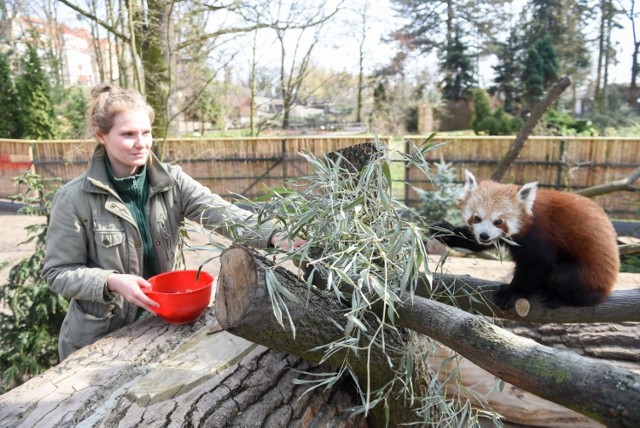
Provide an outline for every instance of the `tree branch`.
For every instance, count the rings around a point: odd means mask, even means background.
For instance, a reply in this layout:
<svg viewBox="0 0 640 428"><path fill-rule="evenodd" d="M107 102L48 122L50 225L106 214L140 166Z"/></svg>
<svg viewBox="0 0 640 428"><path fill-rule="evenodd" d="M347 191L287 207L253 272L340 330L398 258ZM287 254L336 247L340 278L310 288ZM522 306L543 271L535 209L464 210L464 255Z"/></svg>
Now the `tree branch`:
<svg viewBox="0 0 640 428"><path fill-rule="evenodd" d="M344 367L346 357L364 392L370 392L385 385L392 379L405 345L402 338L388 334L384 337L384 346L372 346L364 340L352 346L359 346L357 359L352 352L349 356L346 349L330 345L343 337L346 320L342 306L334 299L329 299L314 287L310 288L291 272L281 267L276 268L274 272L281 286L287 289L297 302L288 301L287 313L282 315L284 327L276 320L266 280L266 271L273 268L273 263L252 248L238 245L231 247L223 252L220 260L221 264L215 295L215 308L218 321L222 328L235 335L270 348L299 356L306 360L325 363L337 369ZM396 424L406 420L412 416L399 397L397 404L390 403L392 418ZM385 418L381 415L382 405L372 411L374 419ZM295 327L295 333L291 327L292 323Z"/></svg>
<svg viewBox="0 0 640 428"><path fill-rule="evenodd" d="M576 194L591 198L597 196L618 191L640 191L640 187L635 185L635 183L640 177L640 167L639 167L627 177L623 179L614 181L612 182L594 186L584 189L575 192Z"/></svg>
<svg viewBox="0 0 640 428"><path fill-rule="evenodd" d="M519 337L483 319L448 305L416 296L405 295L397 310L396 326L412 329L439 341L489 372L514 385L569 408L601 422L618 426L635 426L640 418L640 375L610 364L538 344L532 340ZM223 252L216 296L216 312L221 326L235 334L263 345L314 360L318 358L317 345L330 343L340 332L339 327L345 324L344 312L339 302L308 287L289 271L279 268L275 271L280 283L292 294L305 297L299 303L288 305L293 323L296 327L296 339L292 337L290 329L277 327L265 280L265 272L272 264L256 251L247 247L235 246ZM359 377L362 370L382 377L389 373L389 362L381 357L380 348L366 370L366 357L351 362L359 366L356 370ZM451 285L446 281L441 281L440 286ZM385 380L377 376L377 382Z"/></svg>
<svg viewBox="0 0 640 428"><path fill-rule="evenodd" d="M529 136L540 119L552 103L556 101L561 94L571 83L569 77L563 76L552 86L545 96L534 108L511 146L505 155L498 163L495 169L491 175L491 180L498 182L502 180L507 171L518 156Z"/></svg>
<svg viewBox="0 0 640 428"><path fill-rule="evenodd" d="M580 356L572 352L548 347L518 336L477 317L447 305L415 296L412 302L400 307L398 311L398 325L408 328L429 336L449 347L475 364L507 382L541 397L564 406L610 426L629 427L637 426L637 422L640 418L640 375L604 362Z"/></svg>
<svg viewBox="0 0 640 428"><path fill-rule="evenodd" d="M87 18L95 22L100 25L115 36L119 38L128 43L130 43L130 38L120 32L104 20L99 19L96 15L89 12L83 9L67 0L58 0L62 3Z"/></svg>
<svg viewBox="0 0 640 428"><path fill-rule="evenodd" d="M640 321L640 288L627 290L615 290L611 295L598 305L586 307L564 306L552 309L542 306L539 297L535 295L527 299L519 299L518 303L522 306L506 310L502 310L493 304L493 294L502 283L465 276L446 274L435 274L433 286L437 297L439 290L446 288L452 293L459 297L453 302L436 299L444 303L451 304L464 310L488 316L524 322L537 323L559 323L636 322ZM430 294L426 277L423 282L416 290L417 295L428 298Z"/></svg>

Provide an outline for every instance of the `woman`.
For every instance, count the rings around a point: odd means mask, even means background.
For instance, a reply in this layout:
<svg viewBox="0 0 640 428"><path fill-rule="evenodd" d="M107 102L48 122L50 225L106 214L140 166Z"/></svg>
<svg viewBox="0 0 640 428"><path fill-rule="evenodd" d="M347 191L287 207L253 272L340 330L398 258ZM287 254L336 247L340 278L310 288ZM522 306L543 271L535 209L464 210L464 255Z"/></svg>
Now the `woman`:
<svg viewBox="0 0 640 428"><path fill-rule="evenodd" d="M225 201L182 171L181 167L160 163L151 151L152 142L151 127L155 113L138 92L121 89L115 86L102 84L92 89L92 101L88 112L87 131L98 143L85 173L62 186L54 197L46 241L45 259L42 274L51 289L70 301L69 309L62 326L59 341L59 353L61 361L76 350L137 319L144 310L152 312L158 304L145 295L142 289L150 286L146 278L174 269L180 224L186 218L214 228L226 219L238 222L246 221L248 225L241 238L247 244L261 249L273 244L287 249L292 244L279 238L270 224L258 227L247 212Z"/></svg>

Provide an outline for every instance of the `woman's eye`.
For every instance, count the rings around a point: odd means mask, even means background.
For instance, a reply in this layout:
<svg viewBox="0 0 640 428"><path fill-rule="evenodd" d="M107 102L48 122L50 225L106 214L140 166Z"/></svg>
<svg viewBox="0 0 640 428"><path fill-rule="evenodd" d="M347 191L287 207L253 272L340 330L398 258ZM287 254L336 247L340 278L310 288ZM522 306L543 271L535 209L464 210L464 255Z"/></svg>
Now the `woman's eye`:
<svg viewBox="0 0 640 428"><path fill-rule="evenodd" d="M497 219L499 220L496 220L492 223L496 226L499 226L503 224L503 220L501 219Z"/></svg>

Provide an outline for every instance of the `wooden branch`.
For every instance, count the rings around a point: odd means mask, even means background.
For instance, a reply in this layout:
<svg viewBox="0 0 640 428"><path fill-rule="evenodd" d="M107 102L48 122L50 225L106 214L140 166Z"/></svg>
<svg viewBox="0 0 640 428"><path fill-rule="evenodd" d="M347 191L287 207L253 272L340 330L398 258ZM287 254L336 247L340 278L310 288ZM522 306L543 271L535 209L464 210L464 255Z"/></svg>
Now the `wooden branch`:
<svg viewBox="0 0 640 428"><path fill-rule="evenodd" d="M578 355L570 351L565 351L541 345L530 339L525 339L496 326L485 320L444 304L415 296L411 301L406 299L407 304L398 309L398 324L429 336L449 347L480 367L508 382L527 391L571 409L610 426L635 427L640 419L640 375L613 365Z"/></svg>
<svg viewBox="0 0 640 428"><path fill-rule="evenodd" d="M640 244L625 244L619 246L619 250L621 255L629 255L636 254L640 253Z"/></svg>
<svg viewBox="0 0 640 428"><path fill-rule="evenodd" d="M435 274L433 286L438 295L438 290L447 289L458 297L455 302L440 300L445 303L452 304L467 311L493 317L508 319L522 322L541 323L561 323L636 322L640 321L640 288L625 290L616 290L606 299L596 306L584 307L564 306L553 309L543 307L538 296L533 296L527 299L528 311L518 312L516 308L506 310L502 310L493 304L493 295L499 286L504 283L479 279L468 276L445 274ZM424 279L422 283L416 290L416 294L423 297L430 297L428 281Z"/></svg>
<svg viewBox="0 0 640 428"><path fill-rule="evenodd" d="M491 180L498 182L502 180L508 169L518 156L532 131L543 115L552 103L555 102L562 93L571 83L569 76L563 76L553 85L542 100L536 105L524 124L521 130L505 155L498 163L495 169L491 175Z"/></svg>
<svg viewBox="0 0 640 428"><path fill-rule="evenodd" d="M313 361L323 360L324 350L314 350L318 345L331 343L344 336L338 327L326 323L328 319L339 320L338 325L344 325L344 308L335 301L326 299L324 295L314 287L310 288L291 272L283 268L276 268L278 280L300 300L298 304L289 304L290 315L296 327L295 336L289 325L286 314L283 314L284 328L279 324L274 315L265 279L265 270L271 269L273 264L254 249L239 244L226 250L221 255L221 267L216 290L215 304L219 323L223 329L257 343L297 355ZM387 361L386 355L378 350L372 354L372 360L381 368L376 372L371 373L377 386L383 385L390 377L392 370ZM367 375L366 357L353 364L358 375ZM341 352L326 361L335 367L339 367L345 355ZM388 346L392 349L402 343L390 341Z"/></svg>
<svg viewBox="0 0 640 428"><path fill-rule="evenodd" d="M624 179L618 180L612 182L594 186L584 189L575 192L576 194L591 198L601 195L611 193L618 191L640 191L640 187L634 184L640 177L640 166L634 172Z"/></svg>
<svg viewBox="0 0 640 428"><path fill-rule="evenodd" d="M405 305L398 308L397 326L409 328L434 338L491 373L517 386L595 419L620 426L633 426L640 417L640 376L618 367L538 344L532 340L519 337L476 316L442 303L415 296L410 300L407 296ZM274 317L265 282L265 269L270 268L270 263L254 250L236 246L223 252L216 299L216 308L221 326L242 337L313 360L322 357L311 348L334 341L341 332L335 325L344 325L344 312L339 303L311 289L290 272L280 268L276 270L280 283L300 299L301 303L288 305L296 328L296 339L293 339L290 329L279 327ZM379 355L372 354L371 371L376 377L376 383L383 381L385 375L389 375L389 363ZM352 361L358 376L366 371L366 357Z"/></svg>

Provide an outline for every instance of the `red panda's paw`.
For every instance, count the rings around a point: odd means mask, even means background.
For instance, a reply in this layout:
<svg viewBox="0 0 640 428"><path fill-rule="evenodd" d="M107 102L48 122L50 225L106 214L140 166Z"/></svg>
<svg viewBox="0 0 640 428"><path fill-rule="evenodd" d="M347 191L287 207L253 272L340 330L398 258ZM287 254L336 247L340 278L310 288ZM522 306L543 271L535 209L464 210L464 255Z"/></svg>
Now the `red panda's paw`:
<svg viewBox="0 0 640 428"><path fill-rule="evenodd" d="M543 307L550 309L554 309L567 304L561 300L558 296L552 293L548 292L541 292L541 298L540 302Z"/></svg>
<svg viewBox="0 0 640 428"><path fill-rule="evenodd" d="M496 291L494 295L494 303L500 308L504 310L508 309L514 306L516 300L521 296L514 292L510 284L502 284Z"/></svg>
<svg viewBox="0 0 640 428"><path fill-rule="evenodd" d="M443 221L430 225L429 226L429 231L431 235L440 235L445 234L448 232L452 232L456 229L455 228L451 223L444 221Z"/></svg>

